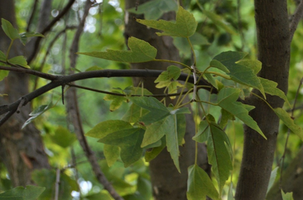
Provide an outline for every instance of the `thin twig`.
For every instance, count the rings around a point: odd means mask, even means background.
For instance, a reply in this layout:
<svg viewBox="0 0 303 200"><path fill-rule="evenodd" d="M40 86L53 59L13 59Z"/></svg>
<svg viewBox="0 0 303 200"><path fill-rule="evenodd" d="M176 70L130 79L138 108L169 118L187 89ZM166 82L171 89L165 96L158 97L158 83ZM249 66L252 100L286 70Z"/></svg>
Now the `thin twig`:
<svg viewBox="0 0 303 200"><path fill-rule="evenodd" d="M280 189L282 189L282 177L283 169L285 158L287 146L290 133L290 129L288 129L285 143L284 148L283 154L280 159L281 163L280 170L280 181L279 179L280 185ZM299 85L297 89L296 95L295 98L292 109L291 110L291 118L294 118L294 114L295 108L297 101L300 90L301 87L303 82L303 78L301 78Z"/></svg>
<svg viewBox="0 0 303 200"><path fill-rule="evenodd" d="M44 65L46 61L46 59L48 56L53 46L58 39L59 39L60 35L66 33L67 30L70 29L74 29L77 27L73 26L67 26L66 28L57 33L50 43L49 44L49 45L46 52L40 65L37 71L42 72L43 70ZM38 76L37 76L34 82L33 90L34 88L34 91L37 87L38 81Z"/></svg>
<svg viewBox="0 0 303 200"><path fill-rule="evenodd" d="M30 31L30 27L32 23L36 9L37 8L38 0L34 0L33 6L32 7L32 11L27 24L26 32L29 32Z"/></svg>
<svg viewBox="0 0 303 200"><path fill-rule="evenodd" d="M58 168L57 167L56 174L56 178L55 193L55 200L58 200L59 194L60 179L60 176L61 172L60 174L61 170Z"/></svg>
<svg viewBox="0 0 303 200"><path fill-rule="evenodd" d="M34 75L34 76L42 78L49 80L54 80L58 79L58 76L45 73L34 70L29 69L25 68L23 68L15 67L15 65L12 65L8 63L4 63L5 62L0 61L1 64L1 62L3 63L7 65L8 64L12 66L14 66L12 67L0 66L0 69L3 70L8 71L12 71L22 73Z"/></svg>
<svg viewBox="0 0 303 200"><path fill-rule="evenodd" d="M93 88L82 86L77 85L73 84L67 84L68 86L77 88L86 90L95 92L99 93L112 95L116 96L131 97L139 97L143 95L129 95L119 93L111 92L106 91ZM182 93L174 93L170 94L156 94L148 95L144 95L146 97L167 97L178 96ZM185 91L186 94L189 91Z"/></svg>

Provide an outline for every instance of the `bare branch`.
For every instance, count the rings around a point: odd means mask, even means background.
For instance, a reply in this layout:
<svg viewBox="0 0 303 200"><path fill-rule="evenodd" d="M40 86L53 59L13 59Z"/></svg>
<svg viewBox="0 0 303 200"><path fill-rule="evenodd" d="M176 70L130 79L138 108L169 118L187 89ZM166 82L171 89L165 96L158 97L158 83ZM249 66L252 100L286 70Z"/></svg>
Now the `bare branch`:
<svg viewBox="0 0 303 200"><path fill-rule="evenodd" d="M301 0L301 1L297 7L297 8L293 16L290 26L290 36L289 40L291 43L294 34L296 30L299 23L303 16L303 1Z"/></svg>
<svg viewBox="0 0 303 200"><path fill-rule="evenodd" d="M54 80L58 79L58 76L53 75L41 72L38 71L25 68L13 67L0 66L1 71L2 70L11 71L22 73L29 74L42 78L49 80ZM4 64L8 64L10 63L6 63ZM2 62L1 60L0 62Z"/></svg>
<svg viewBox="0 0 303 200"><path fill-rule="evenodd" d="M67 4L59 14L59 15L52 20L42 31L41 34L47 34L56 23L58 21L67 13L75 1L76 0L69 0L69 2ZM37 53L38 52L40 43L42 39L42 37L37 37L35 41L34 42L34 47L32 52L30 56L28 57L27 62L29 63L33 60Z"/></svg>
<svg viewBox="0 0 303 200"><path fill-rule="evenodd" d="M105 77L107 78L114 77L157 77L164 71L160 70L140 70L138 69L134 70L128 69L130 70L102 70L94 71L82 72L75 74L63 76L56 76L39 72L36 72L33 70L35 73L40 73L41 77L48 75L52 77L51 82L26 95L23 96L18 100L14 102L9 105L0 105L0 116L8 112L12 112L11 115L7 115L2 119L0 121L0 126L16 111L19 104L20 104L21 98L23 98L24 102L23 106L35 98L55 88L63 85L67 85L72 82L85 79ZM214 94L218 93L217 89L215 88L209 83L204 79L202 79L197 82L197 86L204 86L203 89L207 90ZM22 73L28 73L29 69L18 68L8 67L0 67L1 68ZM188 74L182 73L178 79L178 80L182 81L186 81ZM188 80L189 83L194 83L194 79L191 75Z"/></svg>
<svg viewBox="0 0 303 200"><path fill-rule="evenodd" d="M34 0L33 6L32 7L32 11L27 24L26 32L29 32L30 31L30 27L32 23L33 18L37 7L38 1L39 0Z"/></svg>
<svg viewBox="0 0 303 200"><path fill-rule="evenodd" d="M39 16L39 19L37 31L42 33L46 26L49 22L50 15L52 8L52 1L54 0L43 0L42 4L41 5Z"/></svg>

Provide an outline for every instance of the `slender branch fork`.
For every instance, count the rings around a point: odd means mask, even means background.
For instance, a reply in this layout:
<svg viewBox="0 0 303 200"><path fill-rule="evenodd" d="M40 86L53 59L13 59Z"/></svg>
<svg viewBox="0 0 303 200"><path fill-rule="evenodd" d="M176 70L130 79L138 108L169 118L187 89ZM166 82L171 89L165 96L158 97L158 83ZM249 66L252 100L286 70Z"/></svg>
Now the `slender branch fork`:
<svg viewBox="0 0 303 200"><path fill-rule="evenodd" d="M58 76L40 72L33 70L21 68L13 67L6 67L0 66L0 69L3 70L14 71L20 73L24 73L29 74L43 78L52 81L47 84L28 94L21 97L16 101L8 105L0 105L0 115L6 114L0 121L0 127L4 123L18 110L32 100L37 97L55 88L60 86L67 85L72 82L85 79L96 78L126 77L157 77L164 71L160 70L130 70L132 69L126 70L102 70L94 71L82 72L75 74ZM197 84L199 86L204 86L203 88L213 93L217 93L217 90L209 83L205 79L201 79ZM182 81L186 81L188 75L182 72L178 80ZM188 80L189 83L194 83L194 77L190 76Z"/></svg>

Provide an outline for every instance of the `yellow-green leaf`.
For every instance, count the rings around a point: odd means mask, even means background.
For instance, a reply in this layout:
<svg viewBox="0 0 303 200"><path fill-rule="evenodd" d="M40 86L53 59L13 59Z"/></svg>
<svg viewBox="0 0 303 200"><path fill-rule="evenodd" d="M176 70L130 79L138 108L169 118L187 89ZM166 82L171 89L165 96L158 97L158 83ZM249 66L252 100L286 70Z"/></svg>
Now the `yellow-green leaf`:
<svg viewBox="0 0 303 200"><path fill-rule="evenodd" d="M157 53L157 49L150 45L149 43L131 36L128 40L128 45L130 49L129 51L112 50L108 50L105 52L81 52L77 54L80 54L95 57L104 59L109 60L121 62L137 63L151 61L155 59Z"/></svg>
<svg viewBox="0 0 303 200"><path fill-rule="evenodd" d="M9 63L14 65L18 65L26 68L30 68L31 67L27 65L27 62L24 56L18 56L14 57L8 60Z"/></svg>
<svg viewBox="0 0 303 200"><path fill-rule="evenodd" d="M114 132L122 130L127 129L133 128L131 124L125 121L119 120L109 120L100 123L95 126L89 131L86 134L86 136L88 136L101 139L102 138Z"/></svg>
<svg viewBox="0 0 303 200"><path fill-rule="evenodd" d="M153 28L163 31L164 32L157 32L158 36L166 35L180 37L188 37L192 36L195 32L196 31L197 23L192 13L189 12L180 6L179 7L177 12L176 21L177 22L173 22L162 20L157 21L153 20L147 20L137 19L138 22L147 26Z"/></svg>
<svg viewBox="0 0 303 200"><path fill-rule="evenodd" d="M280 108L274 108L274 111L276 114L290 130L294 133L299 136L299 137L303 142L303 135L302 128L299 126L295 124L293 118L292 120L290 116L284 109Z"/></svg>
<svg viewBox="0 0 303 200"><path fill-rule="evenodd" d="M2 18L1 20L2 26L2 28L6 35L12 40L18 39L20 38L18 30L15 28L13 26L10 22Z"/></svg>
<svg viewBox="0 0 303 200"><path fill-rule="evenodd" d="M118 159L120 154L120 150L118 146L105 144L103 149L104 155L106 159L106 161L109 167L113 165L117 160Z"/></svg>
<svg viewBox="0 0 303 200"><path fill-rule="evenodd" d="M278 88L277 89L278 84L275 82L271 80L266 79L259 77L260 81L263 86L265 93L272 95L275 95L281 98L287 103L290 108L291 106L284 92Z"/></svg>

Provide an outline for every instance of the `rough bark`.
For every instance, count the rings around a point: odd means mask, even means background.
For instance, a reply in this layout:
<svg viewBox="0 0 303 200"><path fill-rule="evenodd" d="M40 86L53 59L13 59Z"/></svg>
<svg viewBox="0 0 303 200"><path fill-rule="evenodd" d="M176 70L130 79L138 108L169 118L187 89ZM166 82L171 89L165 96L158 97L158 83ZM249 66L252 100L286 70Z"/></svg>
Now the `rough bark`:
<svg viewBox="0 0 303 200"><path fill-rule="evenodd" d="M0 139L1 143L0 148L0 159L6 167L13 185L14 186L22 185L24 186L31 183L31 173L34 169L49 168L48 159L44 151L43 143L38 131L32 123L22 130L21 127L28 117L31 110L30 104L23 107L22 107L19 114L14 114L12 118L4 125L0 127ZM28 94L28 75L18 73L10 72L9 76L0 82L0 93L8 95L0 98L0 105L15 101L23 95ZM16 25L14 1L10 0L4 0L0 2L0 17L10 21L15 27ZM0 49L4 52L8 47L10 42L8 38L1 29L0 32ZM19 43L16 42L10 53L10 57L23 54L23 46Z"/></svg>
<svg viewBox="0 0 303 200"><path fill-rule="evenodd" d="M245 126L245 135L243 156L238 184L236 192L236 200L260 200L265 199L267 188L272 167L274 153L276 146L276 140L279 128L279 119L269 107L262 101L256 97L252 96L246 102L257 107L249 113L257 123L267 138L267 140L261 137L258 133ZM278 87L286 93L288 85L288 68L290 52L289 41L289 27L286 0L255 0L255 17L257 29L258 47L258 58L262 63L262 69L259 74L260 76L274 81L278 83ZM274 108L283 106L283 100L277 97L267 95L267 100L270 104Z"/></svg>
<svg viewBox="0 0 303 200"><path fill-rule="evenodd" d="M302 146L299 152L289 165L286 170L283 171L282 179L282 183L278 180L273 186L269 192L266 199L269 200L282 200L281 191L281 187L285 193L292 192L293 192L293 196L294 200L299 200L303 199L303 193L302 189L303 181L303 148Z"/></svg>
<svg viewBox="0 0 303 200"><path fill-rule="evenodd" d="M154 196L156 200L186 200L187 180L187 168L194 163L194 144L192 137L195 132L194 128L195 126L191 115L186 115L186 131L185 140L186 142L184 146L180 148L180 164L181 174L177 171L169 154L165 149L155 159L150 162L150 173ZM163 36L165 37L160 37L155 34L156 31L139 24L135 20L135 18L143 18L143 16L139 16L126 12L125 21L125 35L126 39L131 36L133 36L148 42L158 49L157 58L162 59L166 59L180 61L179 52L173 44L173 41L171 37ZM148 63L133 64L130 66L134 69L160 69L164 70L170 65L166 63L154 62L146 62ZM144 82L144 87L153 93L161 93L161 90L155 88L154 78L134 78L134 85L138 85L139 83ZM204 145L199 146L200 154L199 163L205 170L209 170L209 166L207 163L206 149ZM129 0L125 2L126 9L131 8L136 6L136 1ZM175 18L175 13L166 13L162 18L166 20L171 20ZM141 4L147 1L140 1Z"/></svg>

